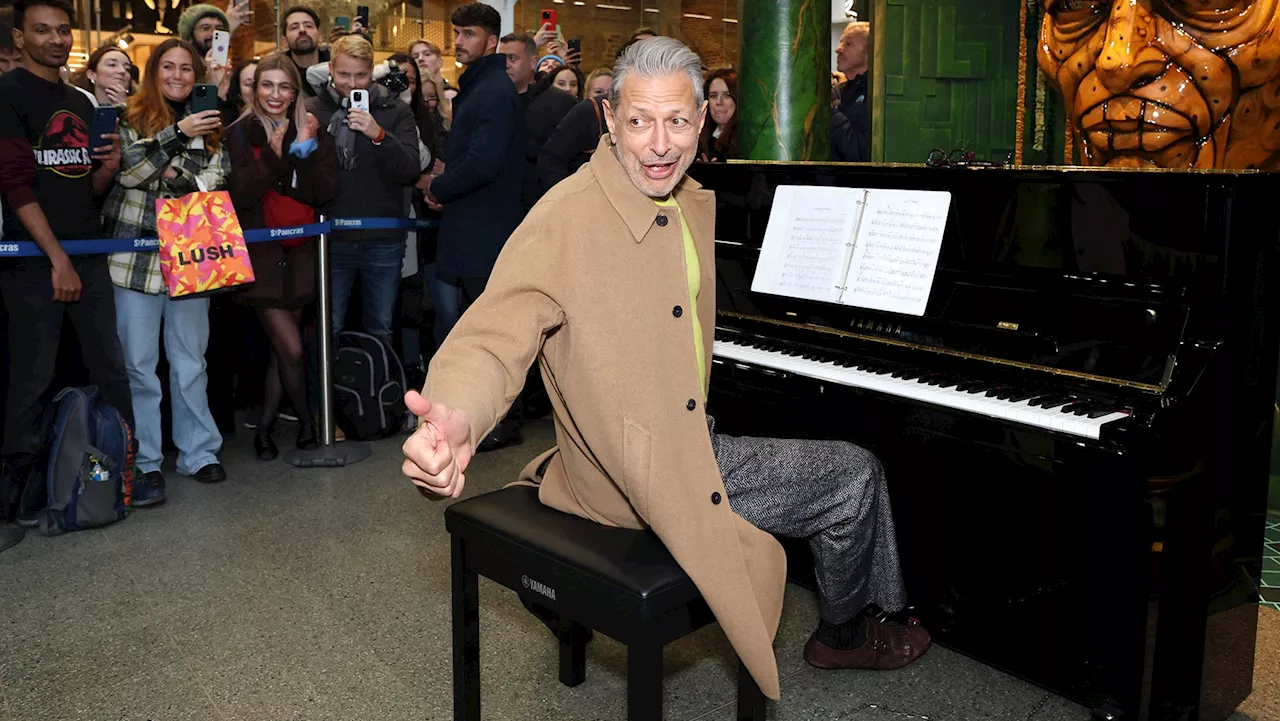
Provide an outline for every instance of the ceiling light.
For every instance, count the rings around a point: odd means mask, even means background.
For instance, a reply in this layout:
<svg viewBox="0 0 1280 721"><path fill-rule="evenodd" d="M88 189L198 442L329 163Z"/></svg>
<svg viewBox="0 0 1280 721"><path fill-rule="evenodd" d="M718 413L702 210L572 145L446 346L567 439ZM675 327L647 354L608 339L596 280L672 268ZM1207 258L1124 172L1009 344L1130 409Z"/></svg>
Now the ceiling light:
<svg viewBox="0 0 1280 721"><path fill-rule="evenodd" d="M644 8L644 12L654 13L658 13L660 12L658 8Z"/></svg>
<svg viewBox="0 0 1280 721"><path fill-rule="evenodd" d="M726 23L734 23L734 24L738 23L738 20L734 18L722 18L722 21Z"/></svg>
<svg viewBox="0 0 1280 721"><path fill-rule="evenodd" d="M709 20L713 18L708 15L697 14L689 13L684 13L682 17L688 18Z"/></svg>
<svg viewBox="0 0 1280 721"><path fill-rule="evenodd" d="M628 11L631 10L631 6L624 6L605 4L598 4L594 7L601 9Z"/></svg>

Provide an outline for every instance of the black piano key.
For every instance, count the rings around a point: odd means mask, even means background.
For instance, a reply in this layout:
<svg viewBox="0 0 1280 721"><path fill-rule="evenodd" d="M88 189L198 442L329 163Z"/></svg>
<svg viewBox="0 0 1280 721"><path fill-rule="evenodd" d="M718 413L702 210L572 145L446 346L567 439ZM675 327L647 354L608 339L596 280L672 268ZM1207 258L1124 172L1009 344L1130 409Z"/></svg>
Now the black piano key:
<svg viewBox="0 0 1280 721"><path fill-rule="evenodd" d="M1093 400L1082 399L1064 405L1061 410L1064 412L1076 415L1084 415L1094 408L1096 404Z"/></svg>
<svg viewBox="0 0 1280 721"><path fill-rule="evenodd" d="M956 387L960 382L960 380L953 377L942 380L944 381L938 384L940 388L949 388Z"/></svg>
<svg viewBox="0 0 1280 721"><path fill-rule="evenodd" d="M1037 407L1042 407L1047 403L1058 400L1058 399L1064 397L1059 394L1053 393L1049 393L1047 394L1041 395L1034 398L1029 401L1029 405Z"/></svg>
<svg viewBox="0 0 1280 721"><path fill-rule="evenodd" d="M1099 406L1087 414L1089 418L1097 418L1119 411L1116 408Z"/></svg>
<svg viewBox="0 0 1280 721"><path fill-rule="evenodd" d="M1063 396L1052 400L1047 401L1041 404L1041 407L1047 409L1052 409L1059 408L1069 403L1074 399L1070 397Z"/></svg>
<svg viewBox="0 0 1280 721"><path fill-rule="evenodd" d="M912 379L916 377L917 373L917 369L911 368L899 368L891 373L892 377L904 379Z"/></svg>
<svg viewBox="0 0 1280 721"><path fill-rule="evenodd" d="M1011 402L1019 403L1042 394L1044 391L1027 389L1019 389L1005 399Z"/></svg>
<svg viewBox="0 0 1280 721"><path fill-rule="evenodd" d="M993 397L1002 391L1006 387L997 385L998 386L989 386L984 395L988 397Z"/></svg>

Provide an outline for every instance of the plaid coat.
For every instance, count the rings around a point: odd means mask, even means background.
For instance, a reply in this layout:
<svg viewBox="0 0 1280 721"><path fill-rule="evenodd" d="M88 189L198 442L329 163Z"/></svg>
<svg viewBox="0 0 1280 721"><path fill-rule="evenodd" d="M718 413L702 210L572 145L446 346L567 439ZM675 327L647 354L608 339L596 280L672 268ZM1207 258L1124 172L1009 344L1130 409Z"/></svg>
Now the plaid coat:
<svg viewBox="0 0 1280 721"><path fill-rule="evenodd" d="M224 189L230 169L230 159L221 146L213 152L197 147L195 138L182 143L173 124L161 130L154 138L142 138L137 130L122 119L119 130L122 153L121 167L103 207L104 225L110 238L152 238L156 236L156 199L177 197L203 189L209 191ZM142 293L157 294L166 292L157 251L116 253L109 256L110 275L115 285ZM172 166L178 174L174 179L163 179L163 173Z"/></svg>

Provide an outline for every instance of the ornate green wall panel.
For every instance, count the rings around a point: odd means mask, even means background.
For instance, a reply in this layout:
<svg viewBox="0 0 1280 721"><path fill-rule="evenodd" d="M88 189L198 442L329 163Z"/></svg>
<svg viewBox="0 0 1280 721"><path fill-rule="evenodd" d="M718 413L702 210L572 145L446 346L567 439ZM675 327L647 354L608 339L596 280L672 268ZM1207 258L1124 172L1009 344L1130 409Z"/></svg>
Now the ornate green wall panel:
<svg viewBox="0 0 1280 721"><path fill-rule="evenodd" d="M962 146L984 160L1004 160L1014 150L1016 133L1019 20L1019 4L1005 0L879 0L875 17L877 72L873 129L873 153L878 161L922 163L932 148L950 150Z"/></svg>

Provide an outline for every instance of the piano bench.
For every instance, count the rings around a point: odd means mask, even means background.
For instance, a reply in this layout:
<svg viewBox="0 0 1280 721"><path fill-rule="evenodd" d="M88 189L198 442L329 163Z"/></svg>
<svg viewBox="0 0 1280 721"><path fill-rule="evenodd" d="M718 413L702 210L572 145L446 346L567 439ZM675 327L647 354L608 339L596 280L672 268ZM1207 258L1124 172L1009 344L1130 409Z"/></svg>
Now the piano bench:
<svg viewBox="0 0 1280 721"><path fill-rule="evenodd" d="M585 680L586 629L590 627L627 645L627 718L631 721L661 721L663 708L663 646L715 621L695 585L652 532L609 527L542 505L534 487L513 486L455 503L445 511L446 527L451 536L454 721L480 721L480 671L478 579L482 575L559 614L559 681L572 688ZM738 664L738 721L765 721L766 699L742 664Z"/></svg>

